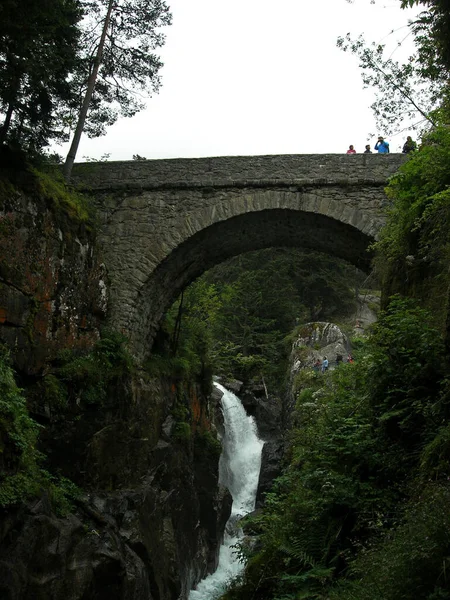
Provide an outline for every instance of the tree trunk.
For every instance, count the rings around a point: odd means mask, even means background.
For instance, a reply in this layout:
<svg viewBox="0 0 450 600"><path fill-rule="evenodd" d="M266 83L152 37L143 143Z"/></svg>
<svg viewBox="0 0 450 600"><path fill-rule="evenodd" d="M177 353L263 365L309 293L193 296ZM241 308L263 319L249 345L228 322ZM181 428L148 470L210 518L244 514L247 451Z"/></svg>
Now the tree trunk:
<svg viewBox="0 0 450 600"><path fill-rule="evenodd" d="M70 181L71 174L72 170L86 118L96 81L102 58L106 36L110 21L114 0L109 0L108 8L98 48L94 61L94 65L88 80L87 88L78 120L71 146L64 165L63 171L66 182Z"/></svg>
<svg viewBox="0 0 450 600"><path fill-rule="evenodd" d="M176 356L179 340L181 330L181 326L183 310L184 290L181 292L181 296L176 321L174 327L173 338L172 336L171 350L172 356Z"/></svg>
<svg viewBox="0 0 450 600"><path fill-rule="evenodd" d="M1 128L0 129L0 145L4 144L6 140L7 135L10 125L12 117L12 115L14 111L14 106L12 102L10 102L6 113L5 119Z"/></svg>
<svg viewBox="0 0 450 600"><path fill-rule="evenodd" d="M10 126L13 114L16 107L18 93L20 86L21 77L16 73L11 84L8 96L8 107L3 124L0 129L0 145L5 143ZM14 68L14 64L9 55L8 60L8 69Z"/></svg>

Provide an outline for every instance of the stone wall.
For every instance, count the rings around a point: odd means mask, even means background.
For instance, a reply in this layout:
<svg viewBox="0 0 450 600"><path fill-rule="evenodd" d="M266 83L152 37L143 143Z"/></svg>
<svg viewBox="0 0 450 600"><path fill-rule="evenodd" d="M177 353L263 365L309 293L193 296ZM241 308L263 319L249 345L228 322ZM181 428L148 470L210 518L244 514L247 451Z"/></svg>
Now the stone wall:
<svg viewBox="0 0 450 600"><path fill-rule="evenodd" d="M97 190L140 189L152 189L164 187L214 187L258 184L264 186L274 182L291 185L334 182L351 183L385 183L388 177L396 171L405 159L405 155L399 154L382 155L376 154L345 155L335 154L321 155L289 155L243 156L132 161L119 161L100 163L79 163L74 166L72 179L74 184L86 189Z"/></svg>
<svg viewBox="0 0 450 600"><path fill-rule="evenodd" d="M145 190L104 196L97 192L96 199L100 207L101 230L99 237L110 283L110 309L108 315L111 324L130 338L136 355L143 356L150 347L161 317L183 288L209 268L239 253L270 247L302 247L336 255L365 270L369 268L371 256L367 251L383 223L386 198L381 185L355 185L351 186L317 185L319 186L255 188L203 188L179 190Z"/></svg>

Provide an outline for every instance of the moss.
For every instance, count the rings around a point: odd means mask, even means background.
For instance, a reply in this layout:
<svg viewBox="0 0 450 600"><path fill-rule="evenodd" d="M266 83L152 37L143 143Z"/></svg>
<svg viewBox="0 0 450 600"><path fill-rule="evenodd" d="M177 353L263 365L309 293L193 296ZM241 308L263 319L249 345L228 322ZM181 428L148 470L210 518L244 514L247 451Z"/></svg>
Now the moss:
<svg viewBox="0 0 450 600"><path fill-rule="evenodd" d="M31 170L36 178L37 186L37 192L44 197L51 200L57 208L63 209L72 219L83 222L88 222L92 214L92 209L89 205L87 197L80 193L72 189L68 188L61 173L56 169L49 172L45 172L32 168Z"/></svg>
<svg viewBox="0 0 450 600"><path fill-rule="evenodd" d="M213 432L209 430L197 431L194 438L194 450L196 458L200 460L205 459L213 459L218 460L222 451L222 444L213 433Z"/></svg>
<svg viewBox="0 0 450 600"><path fill-rule="evenodd" d="M308 347L304 346L297 346L293 352L293 356L294 360L297 359L301 361L302 362L307 358L309 354L309 350Z"/></svg>
<svg viewBox="0 0 450 600"><path fill-rule="evenodd" d="M11 182L4 178L0 178L0 208L4 207L6 202L10 201L11 197L13 197L16 193L16 189Z"/></svg>
<svg viewBox="0 0 450 600"><path fill-rule="evenodd" d="M370 310L375 314L378 314L380 310L380 304L375 302L369 302L367 305Z"/></svg>
<svg viewBox="0 0 450 600"><path fill-rule="evenodd" d="M59 411L67 406L67 391L58 378L52 374L48 374L37 384L36 389L39 396L50 409L54 411Z"/></svg>
<svg viewBox="0 0 450 600"><path fill-rule="evenodd" d="M189 423L184 421L180 421L175 423L172 430L172 438L178 442L186 446L190 445L191 437L191 427Z"/></svg>
<svg viewBox="0 0 450 600"><path fill-rule="evenodd" d="M30 297L30 308L26 323L25 324L24 331L31 345L34 343L34 325L36 316L39 310L39 301L34 297Z"/></svg>
<svg viewBox="0 0 450 600"><path fill-rule="evenodd" d="M95 345L93 351L82 354L68 350L61 352L59 356L60 366L55 370L55 375L67 392L70 402L80 401L86 405L103 405L108 399L110 386L116 385L122 378L131 374L134 369L134 361L126 347L127 339L120 333L109 330L103 330L101 339Z"/></svg>

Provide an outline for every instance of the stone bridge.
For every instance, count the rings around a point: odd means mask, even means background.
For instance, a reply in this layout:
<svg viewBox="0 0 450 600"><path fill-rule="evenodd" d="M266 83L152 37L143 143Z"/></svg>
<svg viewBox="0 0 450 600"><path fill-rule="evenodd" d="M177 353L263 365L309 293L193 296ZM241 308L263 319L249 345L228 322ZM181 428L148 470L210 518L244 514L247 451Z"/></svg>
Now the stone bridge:
<svg viewBox="0 0 450 600"><path fill-rule="evenodd" d="M367 247L376 239L385 218L384 211L387 200L383 189L388 179L406 158L402 155L291 155L152 160L79 164L74 167L73 183L93 195L98 210L100 227L99 240L109 280L109 320L111 325L123 331L130 339L134 353L141 359L148 353L163 314L183 289L206 270L234 255L271 246L296 246L336 255L364 270L369 270L371 257Z"/></svg>

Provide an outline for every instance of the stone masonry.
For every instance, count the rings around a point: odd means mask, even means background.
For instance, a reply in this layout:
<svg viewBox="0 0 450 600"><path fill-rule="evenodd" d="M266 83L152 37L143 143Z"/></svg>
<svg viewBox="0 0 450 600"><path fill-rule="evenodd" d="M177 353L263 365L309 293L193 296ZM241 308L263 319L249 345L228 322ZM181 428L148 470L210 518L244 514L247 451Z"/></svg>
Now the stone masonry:
<svg viewBox="0 0 450 600"><path fill-rule="evenodd" d="M405 159L404 155L295 155L153 160L79 164L74 167L73 181L78 187L91 193L98 210L100 244L109 279L109 323L129 337L134 354L141 359L149 352L162 316L181 290L206 270L232 256L248 251L273 246L303 247L336 255L367 271L370 266L369 246L375 240L384 221L387 201L383 188Z"/></svg>

